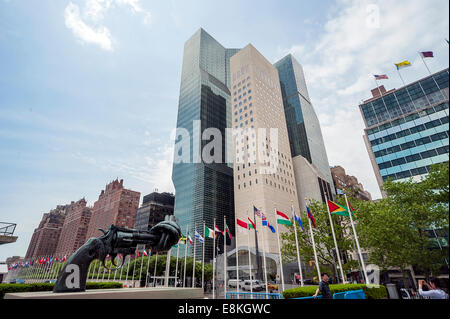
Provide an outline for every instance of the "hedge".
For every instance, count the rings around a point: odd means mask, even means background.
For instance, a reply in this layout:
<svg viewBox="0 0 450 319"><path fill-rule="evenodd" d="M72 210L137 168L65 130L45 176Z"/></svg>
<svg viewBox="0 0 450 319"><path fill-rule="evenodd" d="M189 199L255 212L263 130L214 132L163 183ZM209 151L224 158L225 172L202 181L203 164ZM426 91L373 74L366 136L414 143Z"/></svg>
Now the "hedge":
<svg viewBox="0 0 450 319"><path fill-rule="evenodd" d="M31 284L0 284L0 299L3 299L6 293L28 292L45 291L52 291L55 283L33 283ZM114 282L87 282L86 289L106 289L119 288L123 288L122 283Z"/></svg>
<svg viewBox="0 0 450 319"><path fill-rule="evenodd" d="M388 297L387 291L385 287L381 285L377 286L371 285L371 289L364 284L337 284L335 285L330 285L330 290L332 294L352 290L358 290L363 289L367 299L383 299ZM306 287L293 288L286 290L282 293L284 298L288 299L306 297L313 296L317 290L317 286L310 286Z"/></svg>

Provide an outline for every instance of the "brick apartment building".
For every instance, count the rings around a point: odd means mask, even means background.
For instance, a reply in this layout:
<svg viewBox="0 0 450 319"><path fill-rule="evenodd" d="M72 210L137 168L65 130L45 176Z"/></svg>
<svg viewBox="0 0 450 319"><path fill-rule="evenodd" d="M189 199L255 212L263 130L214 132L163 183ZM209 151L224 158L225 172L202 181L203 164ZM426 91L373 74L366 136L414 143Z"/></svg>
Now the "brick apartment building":
<svg viewBox="0 0 450 319"><path fill-rule="evenodd" d="M92 207L86 207L87 203L84 198L72 203L66 206L66 214L59 241L56 251L56 256L69 256L85 243L87 239L86 237L92 212Z"/></svg>
<svg viewBox="0 0 450 319"><path fill-rule="evenodd" d="M122 178L119 182L117 179L105 186L105 190L102 190L97 201L94 204L86 238L95 237L102 235L98 228L106 229L112 224L123 227L134 228L136 219L136 215L140 199L140 193L124 188Z"/></svg>
<svg viewBox="0 0 450 319"><path fill-rule="evenodd" d="M367 201L371 201L372 199L371 194L367 191L366 191L361 183L359 183L357 178L353 176L347 175L344 168L340 166L336 166L331 168L331 172L334 184L336 189L337 194L341 193L337 190L341 190L343 191L351 189L352 193L351 195L359 199Z"/></svg>
<svg viewBox="0 0 450 319"><path fill-rule="evenodd" d="M65 218L65 212L68 205L58 205L57 207L49 212L44 214L39 226L34 231L25 258L28 259L47 256L55 256L55 255Z"/></svg>

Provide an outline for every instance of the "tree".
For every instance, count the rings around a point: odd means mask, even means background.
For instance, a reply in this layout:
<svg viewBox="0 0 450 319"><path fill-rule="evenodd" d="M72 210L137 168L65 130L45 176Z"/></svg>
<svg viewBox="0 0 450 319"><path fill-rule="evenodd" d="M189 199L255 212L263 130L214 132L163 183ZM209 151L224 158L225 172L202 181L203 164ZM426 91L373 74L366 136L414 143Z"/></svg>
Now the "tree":
<svg viewBox="0 0 450 319"><path fill-rule="evenodd" d="M432 167L429 175L420 182L415 182L411 179L401 182L386 181L382 186L388 197L372 203L362 203L359 207L361 223L357 226L362 245L370 250L370 261L385 269L392 267L399 267L406 277L406 268L412 265L425 272L425 275L438 274L445 256L448 256L448 245L443 250L437 249L436 241L429 237L429 231L435 228L442 229L448 235L449 214L448 209L449 182L448 173L448 163Z"/></svg>
<svg viewBox="0 0 450 319"><path fill-rule="evenodd" d="M321 271L325 271L333 275L338 272L336 267L339 263L335 258L335 246L331 230L327 208L325 204L313 200L308 206L315 219L317 228L313 229L317 253ZM357 266L357 262L352 260L347 260L347 263L343 264L343 253L347 251L353 250L353 246L352 239L348 236L344 236L344 232L348 224L347 217L332 215L334 229L343 267L345 272ZM301 217L303 223L304 231L303 232L297 223L297 233L299 248L299 253L303 263L310 261L314 261L314 255L306 213L304 212ZM297 257L294 227L288 226L289 231L281 234L282 244L281 250L283 258L283 262L290 262L297 261ZM314 269L309 275L315 276L318 272Z"/></svg>

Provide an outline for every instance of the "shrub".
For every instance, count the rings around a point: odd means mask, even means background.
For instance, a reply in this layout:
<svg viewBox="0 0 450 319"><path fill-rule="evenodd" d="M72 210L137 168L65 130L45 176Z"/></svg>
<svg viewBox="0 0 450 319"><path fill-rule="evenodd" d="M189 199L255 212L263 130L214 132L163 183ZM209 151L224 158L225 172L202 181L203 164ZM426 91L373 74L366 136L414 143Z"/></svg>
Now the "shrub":
<svg viewBox="0 0 450 319"><path fill-rule="evenodd" d="M54 283L32 283L30 284L0 284L0 299L3 299L6 293L28 292L45 291L53 291ZM123 287L122 283L114 282L87 282L86 289L106 289L121 288Z"/></svg>
<svg viewBox="0 0 450 319"><path fill-rule="evenodd" d="M364 284L338 284L334 285L330 285L330 290L332 294L346 291L363 289L367 299L380 299L387 298L387 291L385 287L381 285L377 286L371 286L371 288ZM283 293L283 297L287 299L306 297L313 296L317 290L317 286L310 286L306 287L302 287L285 290Z"/></svg>

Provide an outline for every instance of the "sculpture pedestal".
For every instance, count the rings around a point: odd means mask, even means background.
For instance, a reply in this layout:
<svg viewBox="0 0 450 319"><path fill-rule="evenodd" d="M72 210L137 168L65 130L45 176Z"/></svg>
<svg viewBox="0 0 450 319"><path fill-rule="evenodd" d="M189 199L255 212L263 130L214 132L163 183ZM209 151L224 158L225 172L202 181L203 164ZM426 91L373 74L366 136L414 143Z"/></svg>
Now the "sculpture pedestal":
<svg viewBox="0 0 450 319"><path fill-rule="evenodd" d="M152 288L132 288L110 289L94 289L83 292L67 293L39 292L13 293L6 293L4 299L204 299L204 293L202 288L185 288L163 287L154 287Z"/></svg>

